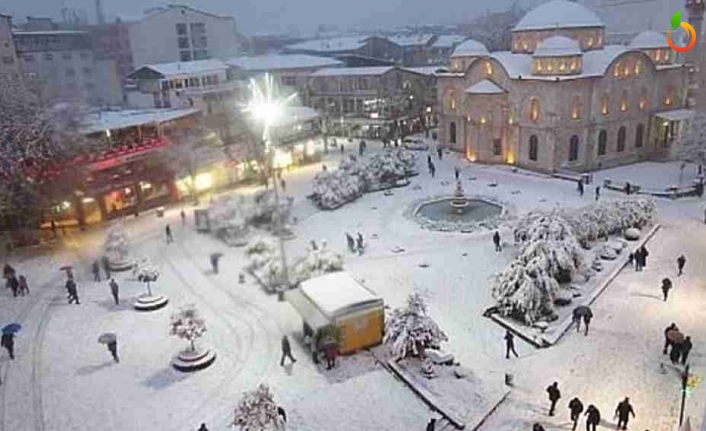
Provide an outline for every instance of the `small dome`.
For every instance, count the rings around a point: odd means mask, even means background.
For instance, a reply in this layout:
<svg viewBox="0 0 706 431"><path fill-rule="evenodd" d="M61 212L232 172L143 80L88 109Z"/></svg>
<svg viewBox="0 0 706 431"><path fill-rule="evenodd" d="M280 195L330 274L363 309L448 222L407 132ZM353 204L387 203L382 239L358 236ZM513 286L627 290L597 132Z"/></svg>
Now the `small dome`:
<svg viewBox="0 0 706 431"><path fill-rule="evenodd" d="M644 31L640 33L630 42L629 47L637 49L665 48L669 47L665 35L657 32L651 31Z"/></svg>
<svg viewBox="0 0 706 431"><path fill-rule="evenodd" d="M489 52L485 46L481 43L472 39L468 39L457 46L453 53L450 57L457 57L478 56L489 55Z"/></svg>
<svg viewBox="0 0 706 431"><path fill-rule="evenodd" d="M540 30L544 29L567 28L596 27L604 27L603 23L593 11L577 3L564 0L552 0L538 6L526 14L512 31Z"/></svg>
<svg viewBox="0 0 706 431"><path fill-rule="evenodd" d="M534 56L552 57L561 56L566 56L579 55L582 53L578 42L563 36L552 36L541 42L534 51Z"/></svg>

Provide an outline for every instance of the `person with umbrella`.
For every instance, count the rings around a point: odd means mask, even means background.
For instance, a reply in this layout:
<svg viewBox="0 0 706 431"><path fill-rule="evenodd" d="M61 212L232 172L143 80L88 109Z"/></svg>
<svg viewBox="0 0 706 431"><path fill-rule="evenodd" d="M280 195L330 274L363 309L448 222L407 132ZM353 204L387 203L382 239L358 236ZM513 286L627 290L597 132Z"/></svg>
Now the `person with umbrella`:
<svg viewBox="0 0 706 431"><path fill-rule="evenodd" d="M667 301L668 297L669 290L673 287L671 280L668 278L664 278L662 281L662 286L661 288L663 293L663 297L665 302Z"/></svg>
<svg viewBox="0 0 706 431"><path fill-rule="evenodd" d="M682 253L677 259L678 272L678 276L682 276L684 265L685 267L686 259L685 257Z"/></svg>
<svg viewBox="0 0 706 431"><path fill-rule="evenodd" d="M214 274L218 274L219 272L219 260L223 255L223 253L219 252L215 252L210 255L210 261Z"/></svg>
<svg viewBox="0 0 706 431"><path fill-rule="evenodd" d="M667 332L667 337L671 345L670 357L670 361L674 364L678 364L681 354L681 346L684 340L684 334L677 329L672 329Z"/></svg>
<svg viewBox="0 0 706 431"><path fill-rule="evenodd" d="M590 322L593 316L592 311L589 306L582 305L576 307L573 311L573 320L577 326L577 332L581 331L580 330L580 322L583 317L585 328L585 336L587 336Z"/></svg>
<svg viewBox="0 0 706 431"><path fill-rule="evenodd" d="M15 333L21 329L21 325L18 323L11 323L2 328L2 335L0 339L0 345L6 349L11 360L14 360L14 337Z"/></svg>
<svg viewBox="0 0 706 431"><path fill-rule="evenodd" d="M545 429L542 425L538 423L534 423L533 426L532 431L545 431Z"/></svg>
<svg viewBox="0 0 706 431"><path fill-rule="evenodd" d="M116 306L119 305L119 286L116 281L112 278L111 278L109 283L110 291L111 289L111 294L114 300Z"/></svg>
<svg viewBox="0 0 706 431"><path fill-rule="evenodd" d="M113 359L116 363L119 363L119 359L117 351L117 338L116 334L112 333L105 333L98 337L98 342L102 344L106 344L108 351L110 352Z"/></svg>
<svg viewBox="0 0 706 431"><path fill-rule="evenodd" d="M668 351L668 349L671 344L670 338L669 338L668 334L669 334L671 330L678 330L677 326L675 323L671 323L671 325L667 327L664 331L665 343L664 342L663 354L666 355Z"/></svg>

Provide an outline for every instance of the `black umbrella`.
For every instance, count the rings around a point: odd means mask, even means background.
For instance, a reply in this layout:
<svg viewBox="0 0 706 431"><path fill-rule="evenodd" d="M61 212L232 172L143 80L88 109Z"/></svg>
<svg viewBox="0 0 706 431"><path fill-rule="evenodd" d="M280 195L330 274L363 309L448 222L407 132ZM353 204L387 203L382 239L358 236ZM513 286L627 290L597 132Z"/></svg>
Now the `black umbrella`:
<svg viewBox="0 0 706 431"><path fill-rule="evenodd" d="M577 306L573 311L573 315L576 317L588 316L589 318L593 317L593 315L592 311L589 306L582 305L581 306Z"/></svg>

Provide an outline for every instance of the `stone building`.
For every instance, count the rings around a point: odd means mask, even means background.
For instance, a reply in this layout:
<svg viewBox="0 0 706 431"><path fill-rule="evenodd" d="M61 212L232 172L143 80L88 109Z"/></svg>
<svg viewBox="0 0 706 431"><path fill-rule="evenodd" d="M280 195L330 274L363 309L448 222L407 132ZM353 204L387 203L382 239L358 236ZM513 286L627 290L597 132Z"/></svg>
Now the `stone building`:
<svg viewBox="0 0 706 431"><path fill-rule="evenodd" d="M4 79L8 78L14 81L20 81L20 73L18 60L12 35L12 18L8 15L0 14L0 76Z"/></svg>
<svg viewBox="0 0 706 431"><path fill-rule="evenodd" d="M470 161L514 164L528 169L548 172L560 170L588 171L648 159L664 159L678 155L683 124L694 114L687 106L686 90L693 77L694 68L679 60L667 44L665 35L649 31L640 33L627 45L606 45L606 27L596 14L577 3L561 0L552 0L527 13L512 31L512 50L489 53L480 43L467 41L458 46L450 61L450 73L437 75L440 135L441 144L464 153Z"/></svg>

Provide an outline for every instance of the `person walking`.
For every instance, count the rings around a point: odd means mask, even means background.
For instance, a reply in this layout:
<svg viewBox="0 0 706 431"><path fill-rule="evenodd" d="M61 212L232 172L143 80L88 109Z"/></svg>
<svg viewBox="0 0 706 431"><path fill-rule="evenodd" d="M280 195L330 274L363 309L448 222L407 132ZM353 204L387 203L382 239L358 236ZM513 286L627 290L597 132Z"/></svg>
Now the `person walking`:
<svg viewBox="0 0 706 431"><path fill-rule="evenodd" d="M586 431L596 431L596 428L599 423L601 419L599 410L593 405L589 405L584 415L587 416L586 423Z"/></svg>
<svg viewBox="0 0 706 431"><path fill-rule="evenodd" d="M625 187L626 196L631 194L632 188L630 182L626 182Z"/></svg>
<svg viewBox="0 0 706 431"><path fill-rule="evenodd" d="M534 423L533 426L532 431L545 431L545 429L542 425L538 423Z"/></svg>
<svg viewBox="0 0 706 431"><path fill-rule="evenodd" d="M115 280L111 278L109 283L110 291L111 289L111 294L114 300L116 306L119 305L119 286Z"/></svg>
<svg viewBox="0 0 706 431"><path fill-rule="evenodd" d="M198 429L197 431L209 431L208 428L207 428L205 423L202 423Z"/></svg>
<svg viewBox="0 0 706 431"><path fill-rule="evenodd" d="M438 159L441 160L443 159L443 151L441 147L438 147L437 150Z"/></svg>
<svg viewBox="0 0 706 431"><path fill-rule="evenodd" d="M356 246L359 256L362 256L364 252L364 247L365 249L363 235L359 232L357 233L356 242Z"/></svg>
<svg viewBox="0 0 706 431"><path fill-rule="evenodd" d="M116 363L120 363L117 351L117 339L116 339L112 341L108 343L107 342L107 347L113 359Z"/></svg>
<svg viewBox="0 0 706 431"><path fill-rule="evenodd" d="M284 362L285 358L289 358L292 363L296 363L296 359L292 356L291 350L291 346L288 338L285 334L281 341L282 356L281 357L280 366L284 366Z"/></svg>
<svg viewBox="0 0 706 431"><path fill-rule="evenodd" d="M351 253L355 253L355 239L349 234L351 233L345 232L348 249Z"/></svg>
<svg viewBox="0 0 706 431"><path fill-rule="evenodd" d="M53 238L58 238L57 227L56 221L52 219L50 223L51 230L53 235Z"/></svg>
<svg viewBox="0 0 706 431"><path fill-rule="evenodd" d="M220 256L219 255L214 253L210 255L210 263L212 267L214 274L218 274L219 272L219 260Z"/></svg>
<svg viewBox="0 0 706 431"><path fill-rule="evenodd" d="M340 146L340 154L343 155L345 151L344 146L342 143Z"/></svg>
<svg viewBox="0 0 706 431"><path fill-rule="evenodd" d="M111 275L110 262L108 257L104 255L104 256L101 257L101 261L106 278L106 279L110 279Z"/></svg>
<svg viewBox="0 0 706 431"><path fill-rule="evenodd" d="M180 212L180 216L182 225L185 225L186 221L186 214L183 209Z"/></svg>
<svg viewBox="0 0 706 431"><path fill-rule="evenodd" d="M100 265L98 261L99 260L94 260L92 264L92 272L94 277L94 281L99 282L101 281L100 274Z"/></svg>
<svg viewBox="0 0 706 431"><path fill-rule="evenodd" d="M578 192L581 197L584 195L584 185L582 180L579 180L577 183L577 188Z"/></svg>
<svg viewBox="0 0 706 431"><path fill-rule="evenodd" d="M337 347L336 342L332 340L327 340L324 344L324 354L327 364L327 370L334 369L336 365Z"/></svg>
<svg viewBox="0 0 706 431"><path fill-rule="evenodd" d="M597 186L595 189L595 201L598 201L600 197L600 186Z"/></svg>
<svg viewBox="0 0 706 431"><path fill-rule="evenodd" d="M641 262L641 266L642 268L646 267L646 264L647 258L649 255L649 253L645 246L644 245L640 248Z"/></svg>
<svg viewBox="0 0 706 431"><path fill-rule="evenodd" d="M572 431L575 431L579 419L582 412L583 412L584 408L583 404L578 397L574 397L569 403L568 405L570 412L570 416L572 423L573 421Z"/></svg>
<svg viewBox="0 0 706 431"><path fill-rule="evenodd" d="M280 173L280 187L283 193L286 191L286 182Z"/></svg>
<svg viewBox="0 0 706 431"><path fill-rule="evenodd" d="M675 323L671 323L664 331L664 335L665 341L663 350L663 354L666 355L668 351L668 349L671 345L672 343L669 339L667 335L668 332L672 330L678 330L678 328L676 324Z"/></svg>
<svg viewBox="0 0 706 431"><path fill-rule="evenodd" d="M454 172L455 180L457 181L459 180L460 172L458 167L454 167Z"/></svg>
<svg viewBox="0 0 706 431"><path fill-rule="evenodd" d="M432 163L432 158L430 154L427 154L427 165L428 167L432 165L433 161Z"/></svg>
<svg viewBox="0 0 706 431"><path fill-rule="evenodd" d="M77 292L77 287L75 282L73 278L69 278L66 282L66 288L68 292L68 303L70 304L75 301L76 305L80 305L79 298Z"/></svg>
<svg viewBox="0 0 706 431"><path fill-rule="evenodd" d="M586 336L588 335L590 322L593 316L592 313L587 313L583 315L583 320L585 328L585 332L584 335Z"/></svg>
<svg viewBox="0 0 706 431"><path fill-rule="evenodd" d="M638 249L633 252L633 255L635 263L635 268L636 272L638 272L642 270L642 256L641 249L638 248Z"/></svg>
<svg viewBox="0 0 706 431"><path fill-rule="evenodd" d="M554 416L556 404L561 397L561 394L557 382L553 382L551 385L546 388L546 392L547 392L550 403L549 416Z"/></svg>
<svg viewBox="0 0 706 431"><path fill-rule="evenodd" d="M7 287L11 289L13 296L13 297L17 297L19 292L19 283L16 277L14 271L11 276L7 279Z"/></svg>
<svg viewBox="0 0 706 431"><path fill-rule="evenodd" d="M671 280L668 278L664 278L662 281L662 286L661 288L663 293L663 297L665 302L667 301L668 297L669 290L673 287Z"/></svg>
<svg viewBox="0 0 706 431"><path fill-rule="evenodd" d="M679 364L681 356L682 350L682 346L683 340L682 343L675 343L677 342L672 343L671 352L670 350L669 356L671 363L675 365Z"/></svg>
<svg viewBox="0 0 706 431"><path fill-rule="evenodd" d="M19 287L19 292L21 296L29 295L30 292L26 278L24 275L20 275L18 279Z"/></svg>
<svg viewBox="0 0 706 431"><path fill-rule="evenodd" d="M686 261L686 259L684 255L682 254L677 258L678 276L681 276L683 273L683 269L685 265Z"/></svg>
<svg viewBox="0 0 706 431"><path fill-rule="evenodd" d="M581 313L576 309L574 309L572 313L572 323L576 325L576 333L580 332L580 328L582 317Z"/></svg>
<svg viewBox="0 0 706 431"><path fill-rule="evenodd" d="M627 430L627 426L629 421L630 414L635 418L635 413L629 401L627 396L623 401L619 403L617 407L615 412L615 416L618 417L618 423L617 425L618 429Z"/></svg>
<svg viewBox="0 0 706 431"><path fill-rule="evenodd" d="M286 412L284 408L280 406L277 406L277 415L281 417L283 422L286 423L287 421L287 417Z"/></svg>
<svg viewBox="0 0 706 431"><path fill-rule="evenodd" d="M514 357L519 357L519 356L515 350L514 343L514 335L508 330L506 330L506 334L505 334L504 338L506 345L506 359L510 359L510 352L511 352L516 356Z"/></svg>
<svg viewBox="0 0 706 431"><path fill-rule="evenodd" d="M173 238L170 225L168 223L165 228L166 240L167 243L169 243L173 242Z"/></svg>
<svg viewBox="0 0 706 431"><path fill-rule="evenodd" d="M681 365L686 365L690 351L693 347L692 342L690 336L687 336L681 345L681 359L680 361Z"/></svg>
<svg viewBox="0 0 706 431"><path fill-rule="evenodd" d="M436 427L436 420L435 418L431 418L428 423L426 427L426 431L435 431Z"/></svg>
<svg viewBox="0 0 706 431"><path fill-rule="evenodd" d="M495 231L494 235L493 233L493 242L495 246L495 250L496 252L500 252L502 251L501 246L501 240L500 235L498 231Z"/></svg>
<svg viewBox="0 0 706 431"><path fill-rule="evenodd" d="M6 349L11 360L14 360L14 333L4 333L0 339L0 345Z"/></svg>

